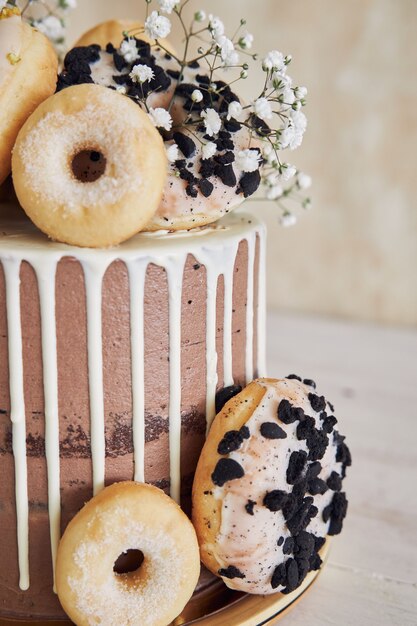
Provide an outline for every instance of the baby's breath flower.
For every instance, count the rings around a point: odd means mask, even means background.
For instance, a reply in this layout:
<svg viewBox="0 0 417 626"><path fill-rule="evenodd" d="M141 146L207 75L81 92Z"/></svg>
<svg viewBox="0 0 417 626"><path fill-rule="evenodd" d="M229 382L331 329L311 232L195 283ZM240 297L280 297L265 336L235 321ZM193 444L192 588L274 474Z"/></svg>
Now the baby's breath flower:
<svg viewBox="0 0 417 626"><path fill-rule="evenodd" d="M306 87L302 86L300 87L298 87L295 89L296 97L301 100L305 98L306 98L308 91Z"/></svg>
<svg viewBox="0 0 417 626"><path fill-rule="evenodd" d="M296 172L296 167L291 165L287 163L284 163L280 168L280 177L283 182L287 182L293 178L295 176Z"/></svg>
<svg viewBox="0 0 417 626"><path fill-rule="evenodd" d="M302 111L292 111L291 116L292 124L294 128L294 134L289 144L290 149L293 150L297 148L301 145L303 138L304 133L307 127L307 119L305 115Z"/></svg>
<svg viewBox="0 0 417 626"><path fill-rule="evenodd" d="M298 184L300 188L304 190L310 188L312 183L312 178L308 175L302 172L299 172L297 178Z"/></svg>
<svg viewBox="0 0 417 626"><path fill-rule="evenodd" d="M171 14L174 9L179 4L180 0L159 0L160 10L165 13L170 14Z"/></svg>
<svg viewBox="0 0 417 626"><path fill-rule="evenodd" d="M284 212L280 219L280 222L283 227L290 227L295 225L297 221L296 215L287 211L285 212Z"/></svg>
<svg viewBox="0 0 417 626"><path fill-rule="evenodd" d="M222 124L221 119L218 113L212 108L208 108L202 112L202 116L204 121L205 129L206 127L206 132L209 136L213 136L219 132Z"/></svg>
<svg viewBox="0 0 417 626"><path fill-rule="evenodd" d="M152 39L158 39L167 37L171 31L171 22L167 17L159 15L157 11L153 11L146 20L145 23L145 31L148 36Z"/></svg>
<svg viewBox="0 0 417 626"><path fill-rule="evenodd" d="M203 96L202 92L198 89L196 89L192 92L191 97L192 101L196 103L198 103L202 101L203 100Z"/></svg>
<svg viewBox="0 0 417 626"><path fill-rule="evenodd" d="M233 42L229 39L223 35L217 38L217 46L220 51L222 61L224 65L236 65L239 61L239 57L235 49Z"/></svg>
<svg viewBox="0 0 417 626"><path fill-rule="evenodd" d="M266 196L268 200L276 200L283 196L284 191L282 186L278 184L269 188L267 192Z"/></svg>
<svg viewBox="0 0 417 626"><path fill-rule="evenodd" d="M252 48L254 38L252 34L248 33L247 32L244 36L240 37L240 38L238 42L239 47L244 50L248 50Z"/></svg>
<svg viewBox="0 0 417 626"><path fill-rule="evenodd" d="M153 124L158 128L162 128L168 131L171 130L173 122L172 118L169 112L163 108L160 107L156 108L149 108L149 116Z"/></svg>
<svg viewBox="0 0 417 626"><path fill-rule="evenodd" d="M194 15L194 20L200 23L201 22L205 21L207 16L206 17L206 12L203 10L198 10Z"/></svg>
<svg viewBox="0 0 417 626"><path fill-rule="evenodd" d="M129 38L121 43L119 51L121 55L127 63L132 63L138 56L138 50L136 44L135 38Z"/></svg>
<svg viewBox="0 0 417 626"><path fill-rule="evenodd" d="M45 35L52 40L58 40L64 36L65 32L63 25L60 19L53 15L49 15L42 19L38 20L34 22L34 27Z"/></svg>
<svg viewBox="0 0 417 626"><path fill-rule="evenodd" d="M283 54L276 50L274 50L269 52L263 60L262 65L265 71L275 70L281 72L285 71L286 66L285 62L285 58Z"/></svg>
<svg viewBox="0 0 417 626"><path fill-rule="evenodd" d="M238 152L235 163L237 168L244 172L251 172L256 171L259 167L259 163L261 159L260 154L258 150L250 149L245 149Z"/></svg>
<svg viewBox="0 0 417 626"><path fill-rule="evenodd" d="M116 87L116 91L120 94L125 95L127 94L127 90L126 86L122 85L117 85Z"/></svg>
<svg viewBox="0 0 417 626"><path fill-rule="evenodd" d="M141 84L145 82L150 81L154 78L154 72L148 65L138 64L133 67L129 75L133 82L141 83Z"/></svg>
<svg viewBox="0 0 417 626"><path fill-rule="evenodd" d="M225 30L224 23L218 17L211 14L209 16L209 28L211 32L214 39L216 40L220 37L224 35Z"/></svg>
<svg viewBox="0 0 417 626"><path fill-rule="evenodd" d="M209 159L213 157L216 154L217 150L217 145L213 142L207 142L207 143L203 145L202 151L203 159Z"/></svg>
<svg viewBox="0 0 417 626"><path fill-rule="evenodd" d="M166 148L166 150L168 161L172 163L179 159L179 153L178 144L174 143L172 144Z"/></svg>
<svg viewBox="0 0 417 626"><path fill-rule="evenodd" d="M235 101L230 103L228 107L227 120L230 120L232 117L236 119L236 118L240 116L243 110L242 106L239 101Z"/></svg>
<svg viewBox="0 0 417 626"><path fill-rule="evenodd" d="M261 97L254 102L253 107L254 112L260 119L265 120L270 120L273 116L272 108L270 103L267 98Z"/></svg>

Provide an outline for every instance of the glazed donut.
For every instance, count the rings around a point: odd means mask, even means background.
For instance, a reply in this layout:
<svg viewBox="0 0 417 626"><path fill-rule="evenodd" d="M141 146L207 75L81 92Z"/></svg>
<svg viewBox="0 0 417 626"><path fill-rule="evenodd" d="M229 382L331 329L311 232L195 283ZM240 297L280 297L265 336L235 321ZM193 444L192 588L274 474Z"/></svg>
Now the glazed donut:
<svg viewBox="0 0 417 626"><path fill-rule="evenodd" d="M13 178L17 196L26 213L39 228L53 239L73 245L91 247L105 247L118 244L141 230L156 211L160 201L166 177L166 155L161 137L144 112L131 101L115 92L96 85L77 85L53 96L39 107L20 131L13 153Z"/></svg>
<svg viewBox="0 0 417 626"><path fill-rule="evenodd" d="M58 80L58 90L82 82L92 82L115 89L123 89L131 99L137 102L142 93L146 96L148 108L170 109L174 125L172 131L162 131L167 149L177 144L178 154L170 164L162 201L157 212L145 230L175 230L188 229L209 224L217 220L255 192L261 181L260 173L261 159L255 171L243 173L238 170L234 163L237 154L251 143L251 147L257 149L258 143L251 135L250 131L235 119L227 119L229 103L240 100L223 81L217 80L214 86L197 62L184 69L184 82L179 82L179 66L175 58L157 46L151 48L148 42L136 39L137 58L129 63L111 43L104 48L96 45L71 50L66 57L63 70ZM182 126L187 116L196 121L202 119L208 107L221 115L221 128L209 137L202 122L191 131ZM155 76L149 83L137 84L130 76L131 68L137 64L150 66ZM192 94L196 89L201 93L202 99L199 103L192 100ZM210 155L202 149L209 144L212 150ZM170 103L175 93L175 98L170 108Z"/></svg>
<svg viewBox="0 0 417 626"><path fill-rule="evenodd" d="M135 34L143 30L143 23L131 20L110 20L99 24L92 28L82 35L80 39L75 43L74 47L85 47L94 44L100 45L104 49L110 42L115 48L119 46L124 37L124 33ZM175 53L174 49L168 41L163 39L161 42L165 49ZM154 41L148 38L145 33L141 33L141 39L153 45Z"/></svg>
<svg viewBox="0 0 417 626"><path fill-rule="evenodd" d="M54 93L57 81L58 63L57 57L49 41L45 36L28 25L22 23L20 15L17 9L4 8L0 12L0 186L10 173L12 149L19 131L28 117L40 103Z"/></svg>
<svg viewBox="0 0 417 626"><path fill-rule="evenodd" d="M193 521L199 541L202 561L214 573L221 577L229 588L254 594L289 593L299 586L309 571L319 569L321 562L319 553L328 535L340 533L347 506L346 496L341 490L346 468L351 462L350 454L342 436L334 428L337 421L333 415L333 406L316 393L314 381L300 379L294 375L283 380L257 379L229 401L215 419L198 463L193 488Z"/></svg>
<svg viewBox="0 0 417 626"><path fill-rule="evenodd" d="M103 626L135 626L140 623L149 626L165 626L179 615L193 593L199 577L200 565L198 545L192 524L177 504L160 490L150 485L131 482L120 482L107 487L85 505L69 524L63 535L58 549L56 573L56 586L60 602L71 620L78 626L87 626L99 624ZM121 574L115 572L115 564L120 556L132 550L141 551L144 560L137 570Z"/></svg>

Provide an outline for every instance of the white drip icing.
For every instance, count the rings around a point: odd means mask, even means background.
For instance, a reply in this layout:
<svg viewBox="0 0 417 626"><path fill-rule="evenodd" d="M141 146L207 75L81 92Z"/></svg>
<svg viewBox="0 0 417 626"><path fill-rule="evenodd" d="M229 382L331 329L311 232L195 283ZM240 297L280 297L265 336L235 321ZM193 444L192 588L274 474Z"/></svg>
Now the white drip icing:
<svg viewBox="0 0 417 626"><path fill-rule="evenodd" d="M50 262L39 257L32 260L31 264L37 277L39 295L41 323L44 401L45 427L45 452L47 468L48 488L48 503L54 588L55 592L55 567L57 551L60 538L61 505L60 488L60 447L59 424L58 387L57 342L56 338L55 289L56 268L58 259L53 257Z"/></svg>
<svg viewBox="0 0 417 626"><path fill-rule="evenodd" d="M256 377L267 377L266 354L266 229L264 226L258 240L259 252L258 271L257 275L258 279L258 296L257 319L257 370Z"/></svg>
<svg viewBox="0 0 417 626"><path fill-rule="evenodd" d="M19 585L22 590L27 590L30 584L29 573L28 502L25 411L22 336L20 314L20 261L15 259L8 259L3 261L3 267L5 278L8 334L9 381L13 445L13 449L15 468L15 487L19 570L20 574Z"/></svg>
<svg viewBox="0 0 417 626"><path fill-rule="evenodd" d="M246 381L249 382L253 380L253 332L254 310L254 267L255 259L256 233L252 233L247 237L248 251L248 263L247 286L246 319L246 341L245 360Z"/></svg>
<svg viewBox="0 0 417 626"><path fill-rule="evenodd" d="M73 257L81 263L84 271L86 295L90 408L94 493L103 488L105 476L105 431L102 338L102 285L104 274L114 261L121 260L127 265L130 287L130 310L134 462L136 480L145 480L144 326L144 290L147 266L153 262L167 271L169 306L169 439L171 496L179 502L181 489L181 304L184 266L188 253L206 268L207 283L206 334L207 397L206 402L208 428L215 414L215 395L218 377L216 339L217 317L217 288L219 277L224 275L223 348L224 385L233 384L232 343L233 287L235 263L240 241L248 241L248 281L246 327L246 374L249 381L253 375L254 263L257 237L260 243L258 322L258 372L264 373L263 329L265 289L263 279L265 257L263 243L264 227L251 216L236 213L223 219L221 227L199 231L198 238L187 232L155 237L141 234L117 248L106 250L79 249L47 241L42 234L29 224L3 224L0 236L0 260L5 268L8 320L15 320L8 324L11 411L13 422L13 447L16 469L16 506L18 518L18 545L21 589L29 586L28 529L25 414L18 272L22 261L26 261L34 268L38 282L41 317L43 374L45 405L45 442L48 482L48 501L53 569L60 536L60 517L61 513L59 438L57 345L55 306L55 286L57 263L64 257Z"/></svg>
<svg viewBox="0 0 417 626"><path fill-rule="evenodd" d="M147 259L139 259L139 260L127 263L130 287L130 312L131 346L132 390L132 421L134 456L134 481L145 482L145 394L144 390L145 380L144 345L144 293L147 265Z"/></svg>
<svg viewBox="0 0 417 626"><path fill-rule="evenodd" d="M88 368L90 415L90 427L91 449L93 472L93 491L96 495L104 486L105 480L105 429L104 406L103 369L102 340L102 285L104 274L107 268L100 259L82 261L85 281L87 322L88 360Z"/></svg>

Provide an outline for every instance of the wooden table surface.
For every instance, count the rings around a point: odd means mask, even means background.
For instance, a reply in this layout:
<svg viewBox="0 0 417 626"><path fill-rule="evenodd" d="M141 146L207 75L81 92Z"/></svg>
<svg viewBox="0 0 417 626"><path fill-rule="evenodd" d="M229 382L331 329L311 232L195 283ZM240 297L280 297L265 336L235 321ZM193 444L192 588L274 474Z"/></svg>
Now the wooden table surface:
<svg viewBox="0 0 417 626"><path fill-rule="evenodd" d="M341 432L346 435L354 460L345 483L349 503L348 514L342 535L334 538L328 565L312 589L291 612L279 621L279 626L417 626L417 331L379 327L329 319L272 314L269 318L268 341L269 373L273 378L295 373L316 380L319 391L334 403Z"/></svg>

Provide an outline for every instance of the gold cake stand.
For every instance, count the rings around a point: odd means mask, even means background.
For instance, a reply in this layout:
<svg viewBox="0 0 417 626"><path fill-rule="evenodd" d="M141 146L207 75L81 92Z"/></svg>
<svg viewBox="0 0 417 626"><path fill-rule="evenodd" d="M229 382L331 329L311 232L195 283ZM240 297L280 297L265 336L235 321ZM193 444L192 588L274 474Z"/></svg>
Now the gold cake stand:
<svg viewBox="0 0 417 626"><path fill-rule="evenodd" d="M228 589L221 580L204 588L193 596L181 615L170 626L189 626L193 625L204 626L265 626L274 624L289 611L292 609L317 579L327 560L329 552L329 539L320 552L323 563L321 570L309 573L303 582L295 591L286 595L279 593L267 596L259 596L244 594ZM70 621L38 621L24 622L16 620L4 620L0 618L0 626L31 626L42 624L46 626L70 626Z"/></svg>

